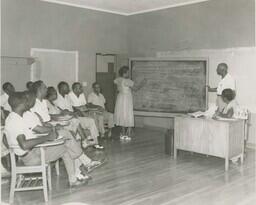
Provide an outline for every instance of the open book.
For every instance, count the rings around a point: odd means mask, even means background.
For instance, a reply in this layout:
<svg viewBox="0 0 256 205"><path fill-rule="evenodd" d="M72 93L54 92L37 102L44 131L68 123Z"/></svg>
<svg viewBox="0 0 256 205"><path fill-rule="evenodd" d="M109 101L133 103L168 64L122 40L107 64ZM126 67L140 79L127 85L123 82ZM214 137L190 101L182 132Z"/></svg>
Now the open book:
<svg viewBox="0 0 256 205"><path fill-rule="evenodd" d="M205 112L199 111L192 113L188 113L189 116L194 117L196 118L205 116Z"/></svg>

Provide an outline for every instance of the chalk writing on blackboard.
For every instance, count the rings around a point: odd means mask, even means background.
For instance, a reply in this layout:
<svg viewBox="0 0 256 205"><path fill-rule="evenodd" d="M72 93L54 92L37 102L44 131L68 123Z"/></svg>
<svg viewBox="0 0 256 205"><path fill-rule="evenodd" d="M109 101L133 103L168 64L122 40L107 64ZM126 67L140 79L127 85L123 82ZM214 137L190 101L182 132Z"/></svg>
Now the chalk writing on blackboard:
<svg viewBox="0 0 256 205"><path fill-rule="evenodd" d="M141 84L142 81L146 82L140 89L133 93L134 97L134 109L139 111L160 112L180 113L193 112L200 110L204 111L207 107L206 102L206 91L205 87L207 78L207 60L163 60L131 60L132 78L135 83L135 86Z"/></svg>

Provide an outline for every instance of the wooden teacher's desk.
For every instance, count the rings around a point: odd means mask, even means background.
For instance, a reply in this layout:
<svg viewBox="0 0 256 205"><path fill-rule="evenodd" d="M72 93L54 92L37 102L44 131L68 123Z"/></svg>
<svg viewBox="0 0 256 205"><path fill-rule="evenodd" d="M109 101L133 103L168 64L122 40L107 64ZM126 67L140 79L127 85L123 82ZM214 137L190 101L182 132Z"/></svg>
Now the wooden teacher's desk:
<svg viewBox="0 0 256 205"><path fill-rule="evenodd" d="M229 167L229 160L238 156L243 164L244 145L244 124L243 120L237 120L231 119L223 120L219 120L203 118L193 118L189 116L176 116L174 122L174 157L176 160L177 154L177 150L184 150L219 157L225 159L225 170L227 171Z"/></svg>

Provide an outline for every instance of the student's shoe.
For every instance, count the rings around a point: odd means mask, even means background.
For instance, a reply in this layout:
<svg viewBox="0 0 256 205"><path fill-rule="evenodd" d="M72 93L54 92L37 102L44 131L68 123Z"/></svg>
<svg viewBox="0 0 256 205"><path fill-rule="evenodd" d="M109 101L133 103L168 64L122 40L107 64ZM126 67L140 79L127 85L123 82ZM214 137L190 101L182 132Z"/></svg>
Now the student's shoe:
<svg viewBox="0 0 256 205"><path fill-rule="evenodd" d="M97 144L93 146L95 147L93 148L99 149L103 149L105 148L101 145Z"/></svg>
<svg viewBox="0 0 256 205"><path fill-rule="evenodd" d="M97 161L93 161L88 165L87 166L87 173L90 173L91 172L95 169L99 167L103 164L103 162Z"/></svg>
<svg viewBox="0 0 256 205"><path fill-rule="evenodd" d="M120 140L125 140L126 136L125 136L121 134L120 136Z"/></svg>
<svg viewBox="0 0 256 205"><path fill-rule="evenodd" d="M125 140L127 141L131 141L131 137L127 136L125 136Z"/></svg>
<svg viewBox="0 0 256 205"><path fill-rule="evenodd" d="M70 188L74 188L79 187L85 185L87 185L89 180L85 180L79 181L78 178L75 182L71 182L70 184Z"/></svg>
<svg viewBox="0 0 256 205"><path fill-rule="evenodd" d="M233 157L232 159L231 157L231 162L236 165L238 165L239 157Z"/></svg>
<svg viewBox="0 0 256 205"><path fill-rule="evenodd" d="M131 139L129 136L125 135L124 136L123 134L122 139L126 141L130 141Z"/></svg>
<svg viewBox="0 0 256 205"><path fill-rule="evenodd" d="M79 174L76 176L77 180L81 181L86 180L91 180L92 178L92 177L88 175Z"/></svg>

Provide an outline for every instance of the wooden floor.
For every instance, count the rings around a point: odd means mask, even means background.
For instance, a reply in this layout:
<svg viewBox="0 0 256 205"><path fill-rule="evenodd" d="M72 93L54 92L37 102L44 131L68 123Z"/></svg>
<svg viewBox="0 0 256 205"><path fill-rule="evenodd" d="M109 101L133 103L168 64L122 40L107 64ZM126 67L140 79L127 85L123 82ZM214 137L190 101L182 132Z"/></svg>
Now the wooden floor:
<svg viewBox="0 0 256 205"><path fill-rule="evenodd" d="M125 143L121 143L117 138L104 142L105 146L105 153L98 151L90 151L88 155L97 159L107 157L108 163L92 173L93 180L86 186L72 190L68 188L67 176L63 167L61 167L61 176L57 178L53 168L53 190L50 194L50 200L47 204L54 205L58 205L69 202L82 202L91 205L159 205L179 205L183 204L196 205L256 205L256 166L255 152L252 150L248 150L246 159L243 166L231 164L229 171L225 173L224 168L224 160L222 159L184 152L179 152L178 159L176 160L164 154L164 130L146 129L139 128L135 130L135 137L131 142ZM43 199L43 195L41 191L34 191L15 194L15 204L44 204ZM9 188L7 184L2 187L2 201L8 202Z"/></svg>

